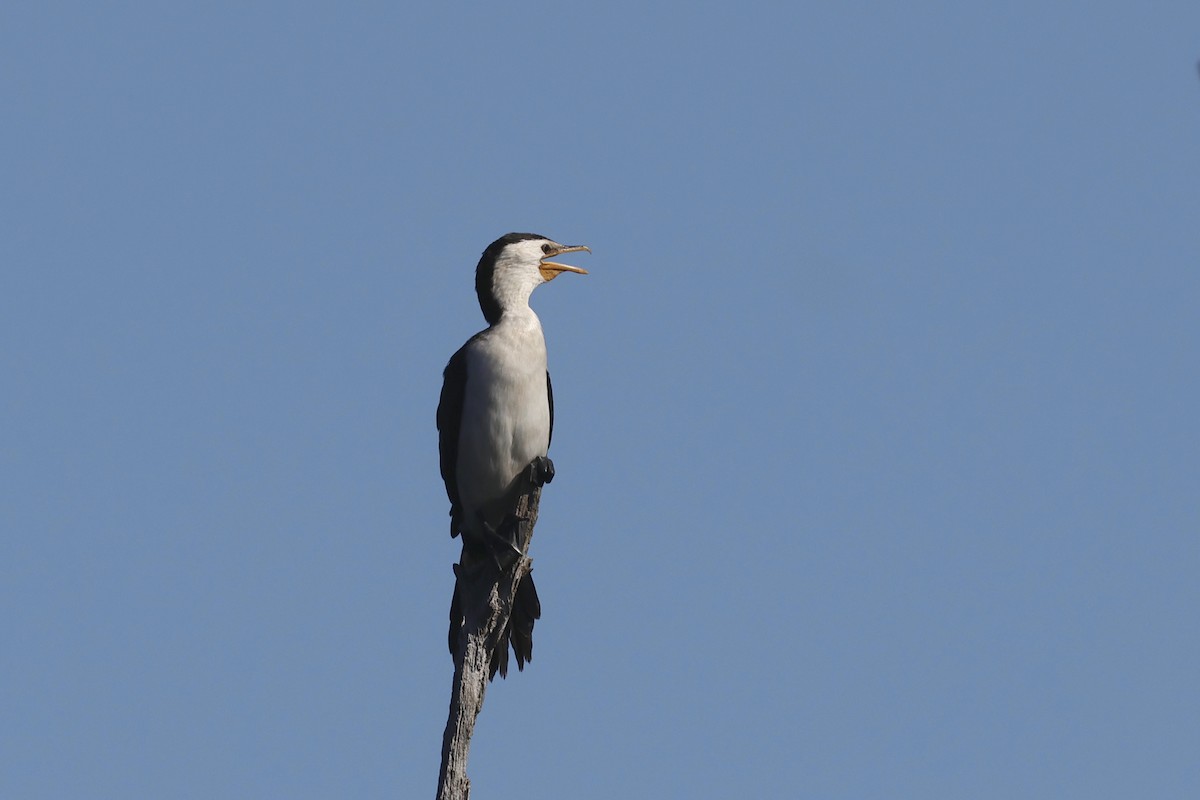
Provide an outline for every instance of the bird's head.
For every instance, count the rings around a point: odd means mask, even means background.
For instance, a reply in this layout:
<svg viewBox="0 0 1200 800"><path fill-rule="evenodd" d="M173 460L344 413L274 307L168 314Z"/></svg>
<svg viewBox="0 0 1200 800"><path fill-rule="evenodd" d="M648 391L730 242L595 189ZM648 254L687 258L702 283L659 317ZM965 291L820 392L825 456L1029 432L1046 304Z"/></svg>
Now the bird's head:
<svg viewBox="0 0 1200 800"><path fill-rule="evenodd" d="M482 310L489 324L496 324L505 308L527 304L528 299L534 288L553 279L563 272L588 273L584 269L554 261L556 257L570 252L591 251L587 246L565 246L538 234L522 233L509 233L493 242L483 253L476 270L476 288Z"/></svg>

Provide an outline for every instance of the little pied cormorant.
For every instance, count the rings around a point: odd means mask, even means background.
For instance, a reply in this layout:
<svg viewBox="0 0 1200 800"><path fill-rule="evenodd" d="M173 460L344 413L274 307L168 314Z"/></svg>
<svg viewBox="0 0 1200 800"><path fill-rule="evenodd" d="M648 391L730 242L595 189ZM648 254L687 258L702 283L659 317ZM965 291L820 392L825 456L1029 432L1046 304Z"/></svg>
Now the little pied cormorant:
<svg viewBox="0 0 1200 800"><path fill-rule="evenodd" d="M590 250L585 246L565 246L537 234L508 233L486 248L476 268L476 292L488 328L472 336L451 358L446 368L437 414L441 473L451 505L451 536L463 535L462 568L467 569L487 558L507 567L518 557L512 513L521 491L521 476L533 465L535 480L539 485L552 481L555 469L547 456L552 434L554 407L542 326L528 303L533 289L565 271L586 274L586 270L549 260L565 253ZM509 625L493 654L489 675L506 674L510 641L520 670L531 659L533 622L540 617L540 605L531 575L526 574L518 587ZM454 655L463 621L457 581L450 613L449 646Z"/></svg>

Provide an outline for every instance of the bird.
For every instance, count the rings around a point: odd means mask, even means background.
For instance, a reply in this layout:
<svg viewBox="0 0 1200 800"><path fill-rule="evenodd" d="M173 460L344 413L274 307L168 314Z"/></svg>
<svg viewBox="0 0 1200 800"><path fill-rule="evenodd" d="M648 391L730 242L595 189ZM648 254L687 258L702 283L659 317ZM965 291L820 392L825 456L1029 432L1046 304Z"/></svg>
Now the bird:
<svg viewBox="0 0 1200 800"><path fill-rule="evenodd" d="M455 656L463 620L460 590L464 570L474 570L488 558L504 570L521 557L514 508L524 488L522 476L529 475L537 487L552 481L555 469L548 455L554 423L554 403L542 325L528 303L534 289L566 272L587 275L587 270L551 260L567 253L591 250L583 245L565 246L537 233L507 233L485 248L476 268L475 289L487 327L471 337L453 354L444 370L437 414L441 474L450 504L450 535L462 537L462 553L450 610L449 648ZM494 649L488 675L506 677L510 642L520 671L532 657L532 630L542 611L531 574L525 574L518 585L509 624Z"/></svg>

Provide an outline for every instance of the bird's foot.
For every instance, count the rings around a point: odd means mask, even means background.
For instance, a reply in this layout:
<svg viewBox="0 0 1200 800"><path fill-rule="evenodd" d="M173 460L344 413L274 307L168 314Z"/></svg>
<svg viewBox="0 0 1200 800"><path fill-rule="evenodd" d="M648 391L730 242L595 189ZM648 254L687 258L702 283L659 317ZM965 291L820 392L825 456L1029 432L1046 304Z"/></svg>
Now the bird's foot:
<svg viewBox="0 0 1200 800"><path fill-rule="evenodd" d="M541 487L551 482L555 475L555 469L552 460L545 456L539 456L533 460L530 466L530 479L533 485L537 487Z"/></svg>
<svg viewBox="0 0 1200 800"><path fill-rule="evenodd" d="M521 522L526 521L513 514L509 514L497 529L484 523L485 544L498 569L502 572L508 569L524 555L519 545L519 527Z"/></svg>

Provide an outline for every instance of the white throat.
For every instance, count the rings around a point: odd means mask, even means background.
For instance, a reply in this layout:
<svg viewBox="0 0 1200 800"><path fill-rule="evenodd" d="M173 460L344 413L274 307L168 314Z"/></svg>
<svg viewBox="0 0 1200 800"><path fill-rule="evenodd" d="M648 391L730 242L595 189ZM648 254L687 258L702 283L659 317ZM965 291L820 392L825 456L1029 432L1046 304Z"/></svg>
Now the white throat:
<svg viewBox="0 0 1200 800"><path fill-rule="evenodd" d="M503 315L532 313L529 307L529 300L534 289L545 282L536 267L511 257L498 260L493 271L492 282L492 293Z"/></svg>

